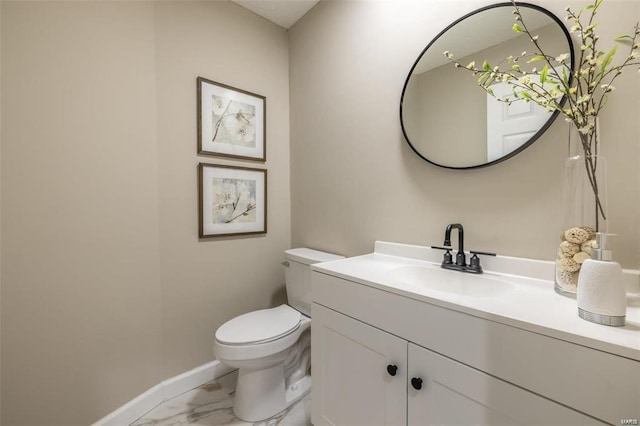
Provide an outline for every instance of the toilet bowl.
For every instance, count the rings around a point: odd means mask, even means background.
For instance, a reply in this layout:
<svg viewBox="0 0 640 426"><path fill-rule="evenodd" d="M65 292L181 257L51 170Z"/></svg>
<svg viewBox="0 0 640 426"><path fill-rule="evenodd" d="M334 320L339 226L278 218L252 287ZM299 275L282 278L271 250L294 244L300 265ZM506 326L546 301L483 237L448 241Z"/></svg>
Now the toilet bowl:
<svg viewBox="0 0 640 426"><path fill-rule="evenodd" d="M285 251L286 280L288 300L291 305L284 304L277 307L250 312L227 321L216 330L213 350L214 354L221 363L238 369L238 379L234 400L233 410L237 417L245 421L252 422L264 420L274 416L306 395L310 390L311 385L310 368L310 348L311 264L344 258L336 255L303 248Z"/></svg>
<svg viewBox="0 0 640 426"><path fill-rule="evenodd" d="M239 418L246 421L260 421L275 415L306 394L310 387L310 380L300 383L293 383L288 386L285 370L291 366L284 365L286 360L304 352L310 345L310 339L300 340L301 335L310 328L311 320L286 304L274 308L257 311L242 315L226 323L217 330L214 346L214 352L221 363L239 369L234 402L234 411ZM309 372L303 371L300 380ZM310 364L308 359L304 364Z"/></svg>

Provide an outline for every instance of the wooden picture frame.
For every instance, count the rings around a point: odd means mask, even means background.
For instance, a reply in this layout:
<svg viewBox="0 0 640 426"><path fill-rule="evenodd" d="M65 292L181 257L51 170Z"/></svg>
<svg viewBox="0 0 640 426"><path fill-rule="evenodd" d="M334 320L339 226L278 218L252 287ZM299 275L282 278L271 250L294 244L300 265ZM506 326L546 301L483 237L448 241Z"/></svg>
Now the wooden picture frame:
<svg viewBox="0 0 640 426"><path fill-rule="evenodd" d="M254 168L198 163L198 188L199 238L226 236L260 234L267 234L267 170Z"/></svg>
<svg viewBox="0 0 640 426"><path fill-rule="evenodd" d="M234 158L255 161L266 161L266 97L200 77L197 77L197 114L198 148L199 154Z"/></svg>

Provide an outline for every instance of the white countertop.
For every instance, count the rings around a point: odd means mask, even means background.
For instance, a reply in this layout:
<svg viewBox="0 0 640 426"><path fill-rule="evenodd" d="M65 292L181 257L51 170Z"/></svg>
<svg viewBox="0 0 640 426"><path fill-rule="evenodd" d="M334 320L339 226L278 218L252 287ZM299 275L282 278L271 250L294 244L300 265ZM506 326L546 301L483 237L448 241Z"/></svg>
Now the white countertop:
<svg viewBox="0 0 640 426"><path fill-rule="evenodd" d="M612 327L591 323L578 317L576 300L555 293L553 280L553 262L538 261L500 256L482 260L486 278L509 282L509 291L493 296L480 297L435 290L425 286L410 285L393 278L393 271L402 266L418 266L437 269L439 278L443 273L452 275L452 280L474 280L474 274L440 269L441 252L429 248L392 243L377 242L375 253L313 265L314 270L399 295L544 335L640 361L640 293L628 293L628 301L626 323L625 327ZM640 284L640 275L635 271L625 271L627 280L631 283L627 288L636 289ZM513 272L525 271L522 275Z"/></svg>

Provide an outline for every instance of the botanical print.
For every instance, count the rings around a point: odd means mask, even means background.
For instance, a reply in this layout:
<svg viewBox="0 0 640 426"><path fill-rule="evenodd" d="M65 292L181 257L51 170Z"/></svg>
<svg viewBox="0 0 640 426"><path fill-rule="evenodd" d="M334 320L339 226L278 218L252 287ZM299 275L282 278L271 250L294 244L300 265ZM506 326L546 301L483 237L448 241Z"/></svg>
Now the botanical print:
<svg viewBox="0 0 640 426"><path fill-rule="evenodd" d="M201 163L198 166L198 206L199 210L198 219L199 234L200 238L207 237L267 233L266 196L267 170L225 165L217 165Z"/></svg>
<svg viewBox="0 0 640 426"><path fill-rule="evenodd" d="M246 147L256 147L256 128L255 119L256 115L255 106L235 100L229 99L219 95L212 95L212 108L213 130L212 142L221 143Z"/></svg>
<svg viewBox="0 0 640 426"><path fill-rule="evenodd" d="M216 224L237 223L256 223L256 180L251 180L214 177L212 181L213 200L212 201L212 223Z"/></svg>

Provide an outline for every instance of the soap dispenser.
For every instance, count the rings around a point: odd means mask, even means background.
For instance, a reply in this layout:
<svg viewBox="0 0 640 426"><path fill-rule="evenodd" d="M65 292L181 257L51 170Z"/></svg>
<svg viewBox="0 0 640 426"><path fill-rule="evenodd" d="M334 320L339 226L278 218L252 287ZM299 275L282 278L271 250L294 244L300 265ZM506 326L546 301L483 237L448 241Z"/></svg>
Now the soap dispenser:
<svg viewBox="0 0 640 426"><path fill-rule="evenodd" d="M624 326L626 317L626 295L621 266L612 260L612 251L607 249L607 238L609 234L598 232L596 236L597 248L593 248L592 259L586 259L582 265L578 281L577 292L578 315L581 318L594 323L612 326Z"/></svg>

